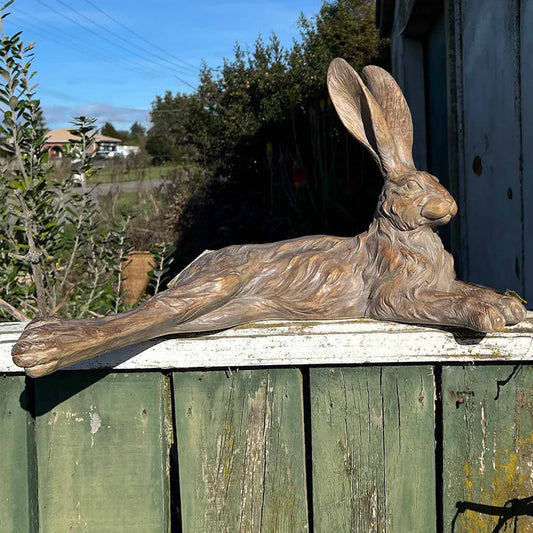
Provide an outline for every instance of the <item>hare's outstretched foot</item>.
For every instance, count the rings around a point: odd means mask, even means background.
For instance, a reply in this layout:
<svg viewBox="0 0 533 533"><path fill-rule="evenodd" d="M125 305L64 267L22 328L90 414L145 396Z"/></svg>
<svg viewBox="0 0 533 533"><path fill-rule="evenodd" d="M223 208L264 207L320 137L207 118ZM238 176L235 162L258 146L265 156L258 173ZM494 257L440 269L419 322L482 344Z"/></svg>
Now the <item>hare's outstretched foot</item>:
<svg viewBox="0 0 533 533"><path fill-rule="evenodd" d="M15 364L24 368L30 377L44 376L57 370L116 349L172 332L172 327L176 321L174 309L159 305L158 301L153 299L135 310L103 318L62 320L56 319L37 320L29 324L12 350L12 356Z"/></svg>
<svg viewBox="0 0 533 533"><path fill-rule="evenodd" d="M464 282L456 281L454 289L460 294L471 296L483 302L495 305L505 318L506 325L515 325L525 319L526 315L526 309L519 299L513 296L499 293L491 289L481 286Z"/></svg>
<svg viewBox="0 0 533 533"><path fill-rule="evenodd" d="M394 307L382 304L391 301L394 294L383 300L377 300L367 316L377 319L396 320L412 323L447 325L465 328L484 333L494 332L503 330L506 324L506 318L503 310L499 305L486 302L475 296L437 291L423 291L418 294L414 301L409 295L397 297Z"/></svg>
<svg viewBox="0 0 533 533"><path fill-rule="evenodd" d="M507 325L515 325L525 319L526 315L526 309L517 298L511 296L507 296L491 291L490 298L477 295L473 296L474 301L474 305L478 310L473 312L476 316L475 323L498 326L491 329L480 329L479 331L487 332L494 331L500 331ZM500 324L500 317L503 318L503 324ZM478 316L485 315L485 320ZM497 313L498 319L495 318Z"/></svg>
<svg viewBox="0 0 533 533"><path fill-rule="evenodd" d="M506 325L514 325L519 323L526 318L526 308L516 297L503 295L501 298L501 307L506 320Z"/></svg>
<svg viewBox="0 0 533 533"><path fill-rule="evenodd" d="M12 357L15 364L25 369L27 375L31 377L39 377L50 373L59 368L61 352L58 347L57 338L57 331L60 320L52 318L53 319L36 319L27 325L20 338L12 350Z"/></svg>
<svg viewBox="0 0 533 533"><path fill-rule="evenodd" d="M466 326L474 330L485 333L495 332L503 330L506 324L506 318L502 310L498 306L480 301L471 301L467 307Z"/></svg>
<svg viewBox="0 0 533 533"><path fill-rule="evenodd" d="M29 377L41 377L57 370L114 348L113 341L109 336L110 330L108 322L112 321L114 317L107 317L100 319L81 319L71 320L49 319L38 319L30 323L23 332L19 340L12 349L12 357L15 364L24 368ZM120 332L128 325L124 323L124 328L117 328Z"/></svg>

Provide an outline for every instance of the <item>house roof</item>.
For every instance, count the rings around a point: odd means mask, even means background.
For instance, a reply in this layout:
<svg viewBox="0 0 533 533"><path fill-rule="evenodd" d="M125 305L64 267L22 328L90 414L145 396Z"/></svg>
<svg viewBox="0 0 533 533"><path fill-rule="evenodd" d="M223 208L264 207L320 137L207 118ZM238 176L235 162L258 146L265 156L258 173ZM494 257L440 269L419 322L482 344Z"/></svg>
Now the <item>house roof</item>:
<svg viewBox="0 0 533 533"><path fill-rule="evenodd" d="M46 142L51 143L65 143L75 141L80 139L71 133L69 128L61 128L59 129L51 130L46 134L47 139ZM96 134L95 139L96 142L111 142L122 143L121 139L111 137L99 134Z"/></svg>

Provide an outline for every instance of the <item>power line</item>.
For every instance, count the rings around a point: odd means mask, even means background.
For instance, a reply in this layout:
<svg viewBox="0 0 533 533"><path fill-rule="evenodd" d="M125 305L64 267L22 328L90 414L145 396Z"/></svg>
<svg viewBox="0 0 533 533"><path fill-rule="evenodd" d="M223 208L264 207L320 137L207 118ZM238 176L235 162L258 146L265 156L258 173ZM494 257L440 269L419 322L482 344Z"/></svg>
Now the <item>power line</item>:
<svg viewBox="0 0 533 533"><path fill-rule="evenodd" d="M20 24L26 26L33 32L40 36L44 39L49 40L63 46L66 44L70 46L73 42L77 47L79 43L76 43L73 38L67 39L65 35L59 36L50 34L50 33L45 31L31 23L21 18L19 14L15 12L11 14L10 19L15 19L15 21L20 21ZM95 53L94 50L88 49L82 49L82 53L88 54L97 59L102 60L102 59L106 60L106 58Z"/></svg>
<svg viewBox="0 0 533 533"><path fill-rule="evenodd" d="M112 16L92 2L91 0L85 0L88 4L108 18L110 20L120 26L143 42L162 52L166 55L172 58L177 61L183 65L188 67L192 69L196 72L198 72L198 68L187 61L176 56L170 53L161 47L149 41L144 37Z"/></svg>
<svg viewBox="0 0 533 533"><path fill-rule="evenodd" d="M198 88L187 82L187 81L176 75L174 75L176 79L177 79L181 82L185 84L194 90L195 90Z"/></svg>
<svg viewBox="0 0 533 533"><path fill-rule="evenodd" d="M24 19L20 18L20 13L26 16L41 22L37 18L18 9L18 12L11 13L11 17L21 21L22 25L29 26L30 30L43 38L56 43L62 46L66 45L71 47L74 43L75 50L81 54L86 54L100 60L116 66L116 62L110 58L107 51L99 54L94 52L98 50L88 48L83 41L78 42L71 36L63 32L58 32L58 35L53 35L49 32L45 31ZM143 65L136 64L126 59L120 58L115 59L120 62L122 67L126 68L138 74L142 74L151 73L160 75L164 73L152 69ZM81 42L81 48L79 46Z"/></svg>
<svg viewBox="0 0 533 533"><path fill-rule="evenodd" d="M63 37L57 37L51 35L23 19L20 19L20 15L17 13L11 13L9 19L21 20L26 25L30 25L30 30L45 38L57 43L63 46L74 41L71 39L67 39ZM89 106L93 103L88 100L84 100L73 98L69 95L64 95L58 94L41 86L38 92L47 92L57 97L70 100L79 106ZM107 58L99 56L84 48L81 52L88 53L98 59L103 59L113 64L115 64ZM128 65L122 65L137 73L139 73L138 69L134 69ZM146 111L147 115L149 112L147 109Z"/></svg>
<svg viewBox="0 0 533 533"><path fill-rule="evenodd" d="M109 42L111 42L125 50L136 57L137 57L138 52L131 48L133 46L142 51L146 52L151 55L155 55L147 49L136 44L116 33L110 30L97 22L78 10L74 8L62 0L55 0L60 4L70 10L78 16L83 18L91 24L101 29L114 37L119 39L126 43L130 48L126 48L106 38L100 34L101 38L105 38ZM168 64L164 64L159 61L149 60L152 62L175 73L176 68L183 70L182 66L177 67L169 66ZM168 62L164 57L162 61ZM189 75L191 73L185 73Z"/></svg>
<svg viewBox="0 0 533 533"><path fill-rule="evenodd" d="M80 27L84 30L92 34L101 39L103 39L108 42L114 46L124 50L129 53L133 53L121 45L112 41L106 37L101 35L97 32L88 27L81 23L64 13L47 4L41 0L36 0L37 2L76 25ZM146 66L138 63L136 64L141 67L146 69ZM152 68L149 68L152 72L161 73L156 71ZM138 56L135 53L132 54L136 57ZM153 60L148 62L153 63Z"/></svg>

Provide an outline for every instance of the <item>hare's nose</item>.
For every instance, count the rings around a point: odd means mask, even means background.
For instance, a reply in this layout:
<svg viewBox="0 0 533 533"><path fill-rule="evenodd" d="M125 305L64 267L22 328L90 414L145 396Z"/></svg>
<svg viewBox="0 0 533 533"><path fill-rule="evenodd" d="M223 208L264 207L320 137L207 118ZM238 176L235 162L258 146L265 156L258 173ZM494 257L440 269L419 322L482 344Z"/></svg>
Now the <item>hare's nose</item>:
<svg viewBox="0 0 533 533"><path fill-rule="evenodd" d="M428 201L422 208L421 212L422 216L430 220L437 220L442 218L450 214L451 205L444 199L440 198L433 198Z"/></svg>
<svg viewBox="0 0 533 533"><path fill-rule="evenodd" d="M458 207L455 201L455 200L452 199L452 202L450 208L450 213L452 217L456 215L458 211Z"/></svg>

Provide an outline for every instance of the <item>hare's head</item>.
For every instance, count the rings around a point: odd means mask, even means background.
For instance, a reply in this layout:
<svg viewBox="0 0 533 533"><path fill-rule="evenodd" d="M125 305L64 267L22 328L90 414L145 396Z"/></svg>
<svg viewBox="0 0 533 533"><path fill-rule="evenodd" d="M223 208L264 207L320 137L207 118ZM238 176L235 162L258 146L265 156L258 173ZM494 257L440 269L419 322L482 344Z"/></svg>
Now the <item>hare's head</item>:
<svg viewBox="0 0 533 533"><path fill-rule="evenodd" d="M396 227L401 230L410 230L425 226L436 226L447 223L457 213L457 206L452 196L439 182L437 178L425 172L416 170L412 157L413 129L410 111L401 90L393 78L384 70L375 66L364 67L361 78L350 65L342 59L335 59L330 65L328 73L328 86L330 95L339 116L349 132L365 146L376 161L384 177L385 183L378 207L378 215L386 218Z"/></svg>
<svg viewBox="0 0 533 533"><path fill-rule="evenodd" d="M399 176L393 180L386 180L378 205L377 214L389 220L397 228L401 230L411 230L425 226L435 227L449 222L457 212L457 206L453 198L445 188L439 183L437 178L428 173L414 170Z"/></svg>

